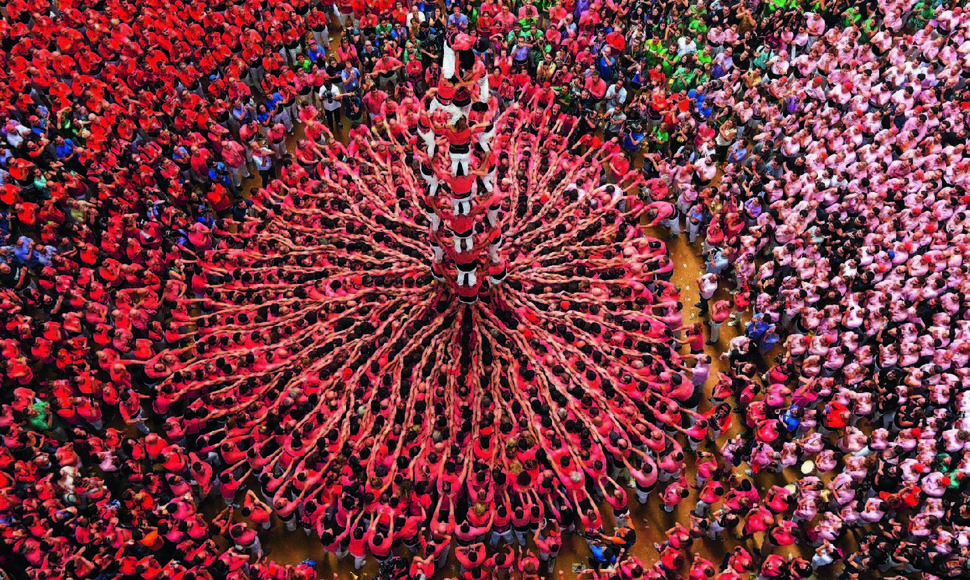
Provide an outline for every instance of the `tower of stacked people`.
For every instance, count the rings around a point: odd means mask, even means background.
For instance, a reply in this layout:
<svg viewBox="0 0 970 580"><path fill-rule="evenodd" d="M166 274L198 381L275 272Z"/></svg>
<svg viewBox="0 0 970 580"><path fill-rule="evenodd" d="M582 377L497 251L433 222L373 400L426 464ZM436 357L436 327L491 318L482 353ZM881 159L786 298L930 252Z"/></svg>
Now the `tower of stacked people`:
<svg viewBox="0 0 970 580"><path fill-rule="evenodd" d="M430 91L426 110L419 122L419 133L425 147L415 153L422 159L421 173L428 186L423 208L430 222L431 270L436 279L450 285L463 303L475 303L486 279L491 286L500 283L507 274L506 258L502 250L501 197L495 186L496 159L491 150L490 143L495 134L494 123L498 108L496 100L490 96L484 65L471 49L474 39L457 29L449 35L445 44L442 75L437 87ZM447 143L447 151L438 150L438 137Z"/></svg>

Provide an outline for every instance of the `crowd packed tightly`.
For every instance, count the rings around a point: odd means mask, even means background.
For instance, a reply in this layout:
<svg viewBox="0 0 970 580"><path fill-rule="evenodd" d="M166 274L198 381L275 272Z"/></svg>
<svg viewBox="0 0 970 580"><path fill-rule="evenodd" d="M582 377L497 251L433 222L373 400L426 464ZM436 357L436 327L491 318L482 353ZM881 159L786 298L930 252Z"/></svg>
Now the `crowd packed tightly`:
<svg viewBox="0 0 970 580"><path fill-rule="evenodd" d="M0 569L15 578L315 579L318 563L278 564L262 548L272 535L303 530L322 542L316 561L333 554L358 570L373 556L383 578L541 578L557 574L556 559L568 535L582 536L591 554L573 573L592 579L881 577L964 578L970 573L970 395L969 262L970 15L963 1L861 0L430 2L163 0L9 0L0 9L0 476ZM702 322L686 324L666 244L641 226L689 240L707 266L696 283ZM654 553L638 543L628 498L678 515ZM704 341L725 352L717 373ZM721 339L721 325L737 326L738 337Z"/></svg>

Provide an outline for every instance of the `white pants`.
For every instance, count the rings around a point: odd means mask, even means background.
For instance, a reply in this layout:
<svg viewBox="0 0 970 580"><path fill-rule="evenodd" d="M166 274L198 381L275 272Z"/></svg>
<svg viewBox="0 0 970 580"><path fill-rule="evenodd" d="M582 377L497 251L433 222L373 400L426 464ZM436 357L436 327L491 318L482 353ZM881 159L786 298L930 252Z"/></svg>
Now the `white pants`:
<svg viewBox="0 0 970 580"><path fill-rule="evenodd" d="M499 263L499 249L503 240L501 237L489 245L489 251L488 249L490 260L494 263Z"/></svg>
<svg viewBox="0 0 970 580"><path fill-rule="evenodd" d="M287 133L292 133L294 127L292 118L288 109L285 106L281 111L274 116L274 122L283 124L286 129Z"/></svg>
<svg viewBox="0 0 970 580"><path fill-rule="evenodd" d="M480 133L478 136L478 143L486 152L490 150L490 143L495 134L495 130L493 126L492 131Z"/></svg>
<svg viewBox="0 0 970 580"><path fill-rule="evenodd" d="M471 237L457 237L457 235L454 239L454 246L455 252L459 253L471 251L474 245L474 238L470 236Z"/></svg>
<svg viewBox="0 0 970 580"><path fill-rule="evenodd" d="M483 176L481 180L483 185L485 189L488 193L492 193L494 191L494 187L495 171L494 171Z"/></svg>
<svg viewBox="0 0 970 580"><path fill-rule="evenodd" d="M324 50L329 50L330 42L329 31L326 27L323 31L312 31L312 36L315 41L320 48Z"/></svg>
<svg viewBox="0 0 970 580"><path fill-rule="evenodd" d="M462 168L465 175L469 175L469 164L470 152L460 153L449 152L451 160L451 174L457 174L459 166Z"/></svg>
<svg viewBox="0 0 970 580"><path fill-rule="evenodd" d="M280 158L284 157L287 154L286 143L285 139L278 143L272 144L271 143L271 147L276 155Z"/></svg>
<svg viewBox="0 0 970 580"><path fill-rule="evenodd" d="M481 78L478 81L478 102L487 103L490 98L490 93L488 80L487 75L483 74Z"/></svg>
<svg viewBox="0 0 970 580"><path fill-rule="evenodd" d="M457 284L461 286L467 286L474 287L477 283L477 272L474 270L466 272L459 270L457 280Z"/></svg>
<svg viewBox="0 0 970 580"><path fill-rule="evenodd" d="M498 219L500 208L496 209L488 209L486 212L486 216L490 226L494 228L498 223Z"/></svg>
<svg viewBox="0 0 970 580"><path fill-rule="evenodd" d="M420 130L418 132L419 136L424 142L426 146L426 150L429 158L433 158L435 151L435 137L433 132L424 132Z"/></svg>
<svg viewBox="0 0 970 580"><path fill-rule="evenodd" d="M449 104L447 105L443 104L435 98L432 101L428 111L432 114L438 110L444 110L450 114L450 122L456 122L462 115L462 110L453 104Z"/></svg>
<svg viewBox="0 0 970 580"><path fill-rule="evenodd" d="M719 341L720 332L722 324L721 322L717 322L711 321L710 326L710 342L714 343Z"/></svg>
<svg viewBox="0 0 970 580"><path fill-rule="evenodd" d="M245 169L245 165L238 167L234 167L228 166L232 181L235 187L238 188L241 186L243 177L243 170Z"/></svg>
<svg viewBox="0 0 970 580"><path fill-rule="evenodd" d="M438 263L442 262L444 255L442 248L440 246L432 244L431 247L434 257L434 262Z"/></svg>
<svg viewBox="0 0 970 580"><path fill-rule="evenodd" d="M431 228L433 232L437 232L439 228L441 223L441 219L436 213L432 212L425 212L425 214L428 218L431 223Z"/></svg>
<svg viewBox="0 0 970 580"><path fill-rule="evenodd" d="M670 229L672 235L679 235L681 232L679 214L676 216L672 216L664 221L664 225Z"/></svg>
<svg viewBox="0 0 970 580"><path fill-rule="evenodd" d="M455 76L455 72L457 64L456 61L457 59L455 51L450 47L447 41L444 43L443 52L442 78L449 79Z"/></svg>
<svg viewBox="0 0 970 580"><path fill-rule="evenodd" d="M466 198L452 200L453 210L454 215L468 215L471 211L471 196Z"/></svg>
<svg viewBox="0 0 970 580"><path fill-rule="evenodd" d="M695 223L688 219L687 224L687 228L689 237L689 241L691 244L695 243L697 238L699 235L701 227L701 223L699 222Z"/></svg>

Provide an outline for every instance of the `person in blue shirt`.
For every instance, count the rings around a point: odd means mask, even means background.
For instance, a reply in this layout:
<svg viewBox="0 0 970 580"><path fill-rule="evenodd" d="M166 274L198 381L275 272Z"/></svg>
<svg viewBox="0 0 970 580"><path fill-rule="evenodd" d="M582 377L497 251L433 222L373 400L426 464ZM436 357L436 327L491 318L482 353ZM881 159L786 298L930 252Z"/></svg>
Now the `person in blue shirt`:
<svg viewBox="0 0 970 580"><path fill-rule="evenodd" d="M268 127L273 115L272 111L269 108L266 103L262 103L257 106L256 119L257 123L264 127Z"/></svg>
<svg viewBox="0 0 970 580"><path fill-rule="evenodd" d="M275 112L278 107L283 101L283 95L279 92L275 92L266 99L266 105L271 111Z"/></svg>
<svg viewBox="0 0 970 580"><path fill-rule="evenodd" d="M746 334L750 339L755 341L759 340L768 329L769 325L764 319L764 313L756 313L746 327Z"/></svg>
<svg viewBox="0 0 970 580"><path fill-rule="evenodd" d="M249 209L254 203L251 199L239 198L235 204L231 207L231 213L234 221L241 222L245 219L248 214Z"/></svg>
<svg viewBox="0 0 970 580"><path fill-rule="evenodd" d="M230 190L234 194L239 194L232 180L231 176L224 162L218 162L214 167L209 170L209 178L212 182L217 183Z"/></svg>
<svg viewBox="0 0 970 580"><path fill-rule="evenodd" d="M361 74L359 70L353 66L351 62L348 59L345 63L345 68L340 74L344 87L345 92L355 92L358 88L360 84Z"/></svg>
<svg viewBox="0 0 970 580"><path fill-rule="evenodd" d="M0 244L5 244L10 237L12 232L10 219L8 212L0 211Z"/></svg>
<svg viewBox="0 0 970 580"><path fill-rule="evenodd" d="M452 4L452 14L448 16L447 23L450 29L456 28L460 30L467 30L469 22L467 16L461 13L461 7L458 3Z"/></svg>
<svg viewBox="0 0 970 580"><path fill-rule="evenodd" d="M623 132L623 148L628 151L633 152L639 150L645 138L645 133L642 129L640 123L634 123L630 125L629 129Z"/></svg>
<svg viewBox="0 0 970 580"><path fill-rule="evenodd" d="M728 153L728 161L731 163L739 163L744 160L747 155L747 149L743 141L737 139L730 147Z"/></svg>
<svg viewBox="0 0 970 580"><path fill-rule="evenodd" d="M54 141L54 149L58 160L65 162L69 160L73 157L75 150L75 145L71 139L66 139L61 136L57 136Z"/></svg>
<svg viewBox="0 0 970 580"><path fill-rule="evenodd" d="M800 424L800 417L802 414L800 408L796 405L792 405L784 414L782 417L782 421L786 429L791 432L795 432L798 428Z"/></svg>
<svg viewBox="0 0 970 580"><path fill-rule="evenodd" d="M611 547L599 541L591 540L588 543L591 554L589 561L590 568L598 571L602 569L611 567L616 558L616 551Z"/></svg>
<svg viewBox="0 0 970 580"><path fill-rule="evenodd" d="M14 256L18 263L25 264L29 258L33 247L33 242L28 236L20 236L14 246L13 251Z"/></svg>
<svg viewBox="0 0 970 580"><path fill-rule="evenodd" d="M326 50L322 47L318 46L315 41L311 41L308 53L308 58L319 66L324 66L326 59Z"/></svg>
<svg viewBox="0 0 970 580"><path fill-rule="evenodd" d="M609 45L605 45L596 62L597 71L604 80L608 82L612 81L614 77L617 60L612 54L612 49Z"/></svg>
<svg viewBox="0 0 970 580"><path fill-rule="evenodd" d="M198 211L199 215L195 220L205 225L211 229L215 224L215 219L208 207L204 204L200 204Z"/></svg>
<svg viewBox="0 0 970 580"><path fill-rule="evenodd" d="M34 246L27 259L26 264L28 268L43 268L50 264L51 260L56 252L56 250L50 246L40 245L39 244Z"/></svg>
<svg viewBox="0 0 970 580"><path fill-rule="evenodd" d="M780 335L776 332L775 325L773 324L767 326L760 339L758 342L759 350L762 356L764 356L772 350L777 345L780 340Z"/></svg>

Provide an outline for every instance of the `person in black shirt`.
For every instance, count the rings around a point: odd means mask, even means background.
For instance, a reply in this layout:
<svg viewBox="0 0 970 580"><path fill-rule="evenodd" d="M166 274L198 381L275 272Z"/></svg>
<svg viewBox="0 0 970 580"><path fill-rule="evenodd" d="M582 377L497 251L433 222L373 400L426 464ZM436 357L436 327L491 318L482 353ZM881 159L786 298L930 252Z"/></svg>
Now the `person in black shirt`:
<svg viewBox="0 0 970 580"><path fill-rule="evenodd" d="M16 290L21 290L26 284L28 280L24 269L15 263L0 262L0 284L7 289Z"/></svg>

